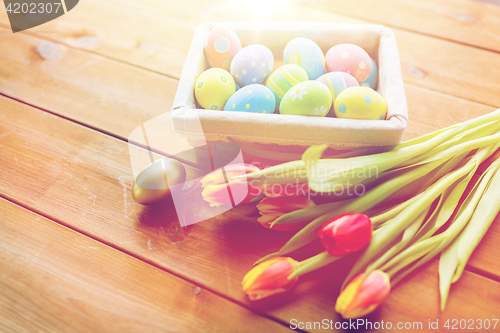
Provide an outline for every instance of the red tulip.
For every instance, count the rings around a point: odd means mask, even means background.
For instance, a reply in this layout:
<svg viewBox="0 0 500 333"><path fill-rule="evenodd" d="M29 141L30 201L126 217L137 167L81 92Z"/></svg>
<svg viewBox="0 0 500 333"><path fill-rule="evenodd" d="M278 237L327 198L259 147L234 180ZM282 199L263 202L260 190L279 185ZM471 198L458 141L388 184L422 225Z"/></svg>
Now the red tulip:
<svg viewBox="0 0 500 333"><path fill-rule="evenodd" d="M260 190L256 187L250 184L245 180L234 180L231 178L238 176L261 170L253 165L245 164L232 164L220 169L213 171L200 180L203 188L202 196L204 200L209 202L211 206L215 206L237 204L249 201L260 194Z"/></svg>
<svg viewBox="0 0 500 333"><path fill-rule="evenodd" d="M343 319L353 319L362 317L374 311L384 300L389 294L391 290L390 279L388 275L381 271L373 271L368 274L363 273L359 275L351 281L341 293L337 300L335 310L342 315Z"/></svg>
<svg viewBox="0 0 500 333"><path fill-rule="evenodd" d="M303 196L298 196L294 197L265 197L257 206L261 215L263 215L257 220L265 227L273 230L286 231L293 231L302 229L309 221L285 224L280 224L274 225L271 229L271 225L276 219L285 214L297 210L313 206L315 205L313 201Z"/></svg>
<svg viewBox="0 0 500 333"><path fill-rule="evenodd" d="M299 263L291 258L285 257L276 257L263 262L251 269L245 276L242 282L244 292L249 296L250 300L257 300L290 290L295 284L299 277L288 279L288 276L292 273L299 267Z"/></svg>
<svg viewBox="0 0 500 333"><path fill-rule="evenodd" d="M372 236L372 225L371 221L366 215L355 213L348 213L346 214L340 215L323 225L323 227L319 230L318 235L323 245L330 255L335 256L340 256L360 250L369 244Z"/></svg>

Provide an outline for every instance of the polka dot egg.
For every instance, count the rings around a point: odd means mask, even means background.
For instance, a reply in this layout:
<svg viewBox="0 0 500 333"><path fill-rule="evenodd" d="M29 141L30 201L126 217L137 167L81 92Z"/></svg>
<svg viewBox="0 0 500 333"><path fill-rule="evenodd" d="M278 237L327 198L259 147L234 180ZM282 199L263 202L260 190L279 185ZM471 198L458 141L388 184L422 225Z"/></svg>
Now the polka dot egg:
<svg viewBox="0 0 500 333"><path fill-rule="evenodd" d="M296 38L290 41L285 47L283 57L285 64L295 64L301 66L306 72L309 80L314 80L325 73L325 58L321 49L315 42L307 38L301 38Z"/></svg>
<svg viewBox="0 0 500 333"><path fill-rule="evenodd" d="M309 80L309 81L301 82L290 89L284 96L280 105L280 114L299 115L317 116L324 117L329 112L332 102L332 98L329 89L321 82Z"/></svg>
<svg viewBox="0 0 500 333"><path fill-rule="evenodd" d="M375 120L382 120L386 118L387 110L387 103L381 95L372 89L367 87L363 87L352 87L345 90L338 95L334 104L335 115L339 118L341 118Z"/></svg>
<svg viewBox="0 0 500 333"><path fill-rule="evenodd" d="M371 60L371 71L367 79L360 83L361 86L369 87L373 89L376 89L378 81L378 69L376 64L374 60L373 59L369 59Z"/></svg>
<svg viewBox="0 0 500 333"><path fill-rule="evenodd" d="M195 96L198 102L204 109L217 110L222 110L228 99L236 92L236 86L233 77L226 70L218 68L214 68L204 71L197 79L195 85Z"/></svg>
<svg viewBox="0 0 500 333"><path fill-rule="evenodd" d="M270 75L274 66L274 57L271 51L266 46L259 44L253 44L248 46L247 46L237 53L231 62L230 71L234 78L237 84L241 87L251 84L256 84L263 83Z"/></svg>
<svg viewBox="0 0 500 333"><path fill-rule="evenodd" d="M240 40L236 33L231 29L224 27L216 27L211 29L208 35L208 39L204 49L205 57L210 67L215 67L222 68L229 71L231 62L234 57L242 48Z"/></svg>
<svg viewBox="0 0 500 333"><path fill-rule="evenodd" d="M286 92L292 87L301 82L309 80L307 74L303 68L298 65L292 64L288 64L278 68L277 70L273 72L266 82L266 86L271 89L276 99L278 106Z"/></svg>
<svg viewBox="0 0 500 333"><path fill-rule="evenodd" d="M274 95L268 87L258 84L252 84L244 87L239 90L230 97L224 108L224 111L239 111L257 113L273 113L276 105L276 100Z"/></svg>
<svg viewBox="0 0 500 333"><path fill-rule="evenodd" d="M316 80L320 82L327 86L331 94L332 98L332 103L330 109L330 115L333 116L334 114L334 103L336 98L341 92L350 87L358 86L358 83L354 77L347 73L341 72L331 72L323 75Z"/></svg>
<svg viewBox="0 0 500 333"><path fill-rule="evenodd" d="M336 71L346 72L352 75L358 82L362 82L367 79L371 71L371 59L367 52L359 46L352 44L339 44L334 46L327 52L325 57L327 69L329 72Z"/></svg>

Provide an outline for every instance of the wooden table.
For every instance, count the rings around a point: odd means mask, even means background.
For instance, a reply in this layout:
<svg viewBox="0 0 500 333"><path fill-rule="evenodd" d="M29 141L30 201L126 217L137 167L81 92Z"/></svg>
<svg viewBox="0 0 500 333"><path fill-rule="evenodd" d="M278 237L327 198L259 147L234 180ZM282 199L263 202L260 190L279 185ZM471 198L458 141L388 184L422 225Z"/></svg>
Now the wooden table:
<svg viewBox="0 0 500 333"><path fill-rule="evenodd" d="M4 332L165 332L286 332L291 322L341 321L333 309L343 276L342 268L330 267L303 277L291 293L264 301L250 302L241 290L241 280L255 260L281 246L290 235L263 229L256 221L255 203L242 205L208 221L180 229L172 206L149 210L135 203L131 196L132 174L127 137L137 126L170 110L183 63L196 25L206 21L231 21L294 20L384 24L396 32L410 115L405 140L500 108L500 9L498 1L446 0L439 1L363 0L339 1L324 0L296 1L189 0L183 1L137 0L83 0L69 14L30 30L12 35L3 5L0 9L0 329ZM498 217L471 259L461 280L453 286L445 312L439 310L437 259L432 261L396 287L382 306L368 318L373 322L423 323L423 328L406 331L428 331L428 323L439 320L441 332L447 319L498 319L500 315L500 222ZM51 56L42 58L39 47L49 48ZM186 144L175 139L172 146ZM188 174L195 174L197 169L189 168Z"/></svg>

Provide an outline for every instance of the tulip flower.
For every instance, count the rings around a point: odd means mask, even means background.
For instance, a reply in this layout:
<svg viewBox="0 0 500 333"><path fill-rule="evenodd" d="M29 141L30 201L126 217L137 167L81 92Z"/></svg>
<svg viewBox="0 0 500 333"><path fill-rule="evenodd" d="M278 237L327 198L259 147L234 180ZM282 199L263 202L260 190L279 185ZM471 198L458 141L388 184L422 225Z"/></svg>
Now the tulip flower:
<svg viewBox="0 0 500 333"><path fill-rule="evenodd" d="M391 288L389 275L381 271L377 270L367 274L363 273L354 278L341 293L338 298L336 303L335 310L342 315L343 319L353 319L362 317L374 311L384 300L389 295Z"/></svg>
<svg viewBox="0 0 500 333"><path fill-rule="evenodd" d="M239 163L241 164L232 164L219 169L212 172L207 175L200 181L203 187L202 196L204 200L210 203L210 206L215 207L222 205L233 205L249 201L260 194L260 190L244 180L233 180L234 177L243 175L261 170L253 165Z"/></svg>
<svg viewBox="0 0 500 333"><path fill-rule="evenodd" d="M287 213L297 210L313 206L315 206L315 203L303 196L297 196L295 197L267 197L260 201L260 203L256 206L262 216L258 218L258 222L262 224L264 227L275 230L284 231L294 231L302 229L309 221L286 224L278 224L271 227L272 222L276 220L279 217Z"/></svg>
<svg viewBox="0 0 500 333"><path fill-rule="evenodd" d="M340 256L360 250L369 244L372 236L372 222L366 215L355 213L349 213L340 215L326 223L323 226L318 232L318 237L320 238L321 242L330 255L335 256Z"/></svg>
<svg viewBox="0 0 500 333"><path fill-rule="evenodd" d="M289 280L287 277L299 267L299 263L291 258L285 257L277 257L265 261L251 269L245 276L242 282L244 292L248 295L250 300L258 300L267 297L290 290L295 284L298 279L298 277Z"/></svg>

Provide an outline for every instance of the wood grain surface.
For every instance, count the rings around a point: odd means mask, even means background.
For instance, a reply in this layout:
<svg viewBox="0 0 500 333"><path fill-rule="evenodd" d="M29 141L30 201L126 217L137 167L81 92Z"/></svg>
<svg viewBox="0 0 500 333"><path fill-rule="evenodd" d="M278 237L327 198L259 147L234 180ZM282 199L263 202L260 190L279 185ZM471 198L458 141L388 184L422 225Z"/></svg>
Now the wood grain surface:
<svg viewBox="0 0 500 333"><path fill-rule="evenodd" d="M85 0L63 17L22 33L10 34L8 17L0 4L0 99L0 189L2 217L0 221L0 331L198 331L271 332L284 330L292 319L302 322L341 320L333 311L336 298L351 259L304 276L291 293L251 303L241 290L241 280L256 259L276 249L291 236L264 229L256 222L255 204L244 204L188 228L181 228L172 202L160 207L142 207L131 198L133 155L147 153L142 147L126 142L133 130L159 116L167 118L195 26L206 21L229 21L296 20L384 24L392 28L398 41L410 118L405 140L490 112L500 106L499 7L469 0L443 1L436 6L426 0L418 2L383 0L379 2L302 1L286 2L257 1L256 5L267 6L265 12L244 1L225 1ZM498 217L472 257L463 278L452 287L446 310L440 313L436 259L397 286L383 305L367 319L372 321L423 322L424 332L429 320L499 318L500 268L497 258L500 248L500 222ZM207 203L201 200L198 178L204 173L187 165L188 178L194 180L186 193L191 209L176 210L200 218L215 215ZM169 127L156 128L155 134L172 138L155 147L164 155L173 155L191 147ZM193 165L200 161L196 154L186 160Z"/></svg>
<svg viewBox="0 0 500 333"><path fill-rule="evenodd" d="M147 209L133 202L130 193L132 179L126 143L22 104L1 97L3 114L1 132L9 134L4 137L0 159L5 169L0 182L0 191L7 198L84 234L171 272L214 292L225 295L233 300L285 322L294 319L305 321L331 317L336 295L344 274L349 265L349 261L307 278L297 287L292 295L269 302L250 303L241 291L240 281L256 259L277 247L288 235L262 229L255 221L257 214L252 204L242 205L212 219L184 229L179 229L172 205ZM440 315L437 309L436 266L426 268L434 279L418 280L413 287L410 281L397 288L387 303L394 302L393 308L405 309L406 318L419 321ZM477 302L459 303L469 309L466 313L489 314L490 304L477 298ZM429 295L418 292L410 295L414 302L408 303L405 297L398 297L398 292L412 292L424 287L433 293L435 308L429 307ZM211 208L192 191L197 214L202 214ZM386 320L393 320L395 314L383 306L377 314ZM459 317L462 312L451 306L440 316ZM418 303L425 304L426 311L408 315ZM459 288L458 299L468 290L475 292L472 287ZM498 274L493 267L499 267L490 263L485 269L492 274ZM500 290L491 286L486 290ZM42 171L45 177L37 177ZM20 142L24 148L19 152ZM327 274L333 279L324 279ZM497 282L487 280L495 286ZM476 254L480 255L481 246Z"/></svg>
<svg viewBox="0 0 500 333"><path fill-rule="evenodd" d="M221 297L137 259L7 201L0 198L0 208L2 215L0 222L0 265L2 269L0 273L0 331L5 332L163 332L167 331L188 332L219 332L223 330L241 333L247 327L260 331L284 332L287 327L258 315Z"/></svg>

